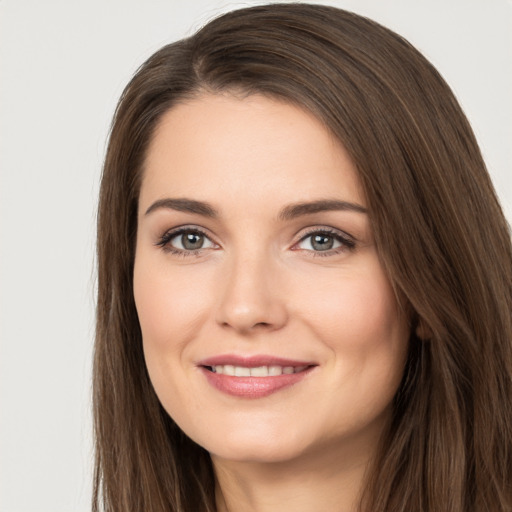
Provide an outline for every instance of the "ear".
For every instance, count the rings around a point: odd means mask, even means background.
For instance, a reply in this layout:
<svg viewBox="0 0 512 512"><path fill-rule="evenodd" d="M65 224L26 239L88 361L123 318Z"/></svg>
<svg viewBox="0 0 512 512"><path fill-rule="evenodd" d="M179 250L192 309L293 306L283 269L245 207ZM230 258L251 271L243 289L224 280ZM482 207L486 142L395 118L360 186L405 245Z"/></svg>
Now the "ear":
<svg viewBox="0 0 512 512"><path fill-rule="evenodd" d="M430 340L433 336L433 334L429 326L425 323L424 319L420 318L419 318L416 324L415 333L417 337L421 340L425 341Z"/></svg>

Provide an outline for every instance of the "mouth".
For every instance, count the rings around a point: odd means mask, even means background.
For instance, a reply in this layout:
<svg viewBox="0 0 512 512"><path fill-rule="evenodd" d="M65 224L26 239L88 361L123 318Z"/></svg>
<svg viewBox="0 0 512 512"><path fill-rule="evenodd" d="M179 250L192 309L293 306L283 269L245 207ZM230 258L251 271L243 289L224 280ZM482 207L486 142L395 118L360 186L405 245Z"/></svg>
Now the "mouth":
<svg viewBox="0 0 512 512"><path fill-rule="evenodd" d="M255 377L260 378L294 374L305 371L311 365L293 366L284 366L276 365L252 367L229 365L230 364L223 365L205 366L206 369L213 373L221 375L225 375L239 377Z"/></svg>
<svg viewBox="0 0 512 512"><path fill-rule="evenodd" d="M264 356L241 357L237 356L219 356L202 361L198 364L209 384L222 393L241 398L262 398L299 383L318 365L315 363Z"/></svg>

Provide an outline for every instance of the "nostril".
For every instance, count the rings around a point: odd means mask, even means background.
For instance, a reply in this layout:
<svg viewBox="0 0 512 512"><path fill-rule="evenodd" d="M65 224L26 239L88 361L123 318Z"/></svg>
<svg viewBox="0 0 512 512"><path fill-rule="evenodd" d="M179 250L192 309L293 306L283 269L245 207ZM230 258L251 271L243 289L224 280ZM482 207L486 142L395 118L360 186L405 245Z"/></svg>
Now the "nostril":
<svg viewBox="0 0 512 512"><path fill-rule="evenodd" d="M250 330L258 328L270 328L272 327L272 323L268 322L254 322L256 323L247 322L247 325L242 329ZM222 322L222 326L227 327L233 326L231 325L233 324L228 321L224 321L226 322ZM233 322L234 326L235 322Z"/></svg>

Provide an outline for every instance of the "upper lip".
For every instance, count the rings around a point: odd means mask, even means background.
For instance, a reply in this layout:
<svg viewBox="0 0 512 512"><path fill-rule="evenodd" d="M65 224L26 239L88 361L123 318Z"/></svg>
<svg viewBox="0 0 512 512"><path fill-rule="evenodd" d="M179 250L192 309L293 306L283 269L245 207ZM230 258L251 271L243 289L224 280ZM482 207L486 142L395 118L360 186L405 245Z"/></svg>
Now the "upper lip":
<svg viewBox="0 0 512 512"><path fill-rule="evenodd" d="M317 364L313 362L302 360L296 360L268 355L261 355L243 356L231 354L224 355L219 355L204 359L198 362L198 366L209 366L228 365L245 367L250 368L254 368L264 366L301 367L304 366L312 366Z"/></svg>

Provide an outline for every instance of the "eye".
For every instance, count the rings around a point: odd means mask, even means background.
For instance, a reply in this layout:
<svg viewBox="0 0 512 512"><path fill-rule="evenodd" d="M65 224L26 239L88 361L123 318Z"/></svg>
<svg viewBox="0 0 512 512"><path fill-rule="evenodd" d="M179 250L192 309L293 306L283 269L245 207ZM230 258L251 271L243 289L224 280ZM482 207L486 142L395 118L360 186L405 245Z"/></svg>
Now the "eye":
<svg viewBox="0 0 512 512"><path fill-rule="evenodd" d="M192 231L188 231L174 236L169 240L169 244L178 249L183 250L195 250L204 248L212 245L211 241L207 237L201 233Z"/></svg>
<svg viewBox="0 0 512 512"><path fill-rule="evenodd" d="M186 256L187 253L194 254L204 249L216 248L217 246L200 230L196 228L181 228L167 232L163 235L157 244L167 251Z"/></svg>
<svg viewBox="0 0 512 512"><path fill-rule="evenodd" d="M333 235L321 233L322 234L317 234L309 235L304 239L301 242L302 247L301 248L309 250L320 251L324 251L341 246L341 244Z"/></svg>
<svg viewBox="0 0 512 512"><path fill-rule="evenodd" d="M355 247L355 241L347 235L341 232L328 229L318 230L312 231L303 236L296 246L297 249L310 251L318 253L324 252L324 255L336 254L345 250L353 250Z"/></svg>

